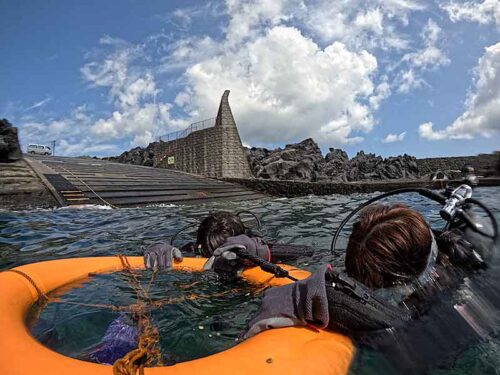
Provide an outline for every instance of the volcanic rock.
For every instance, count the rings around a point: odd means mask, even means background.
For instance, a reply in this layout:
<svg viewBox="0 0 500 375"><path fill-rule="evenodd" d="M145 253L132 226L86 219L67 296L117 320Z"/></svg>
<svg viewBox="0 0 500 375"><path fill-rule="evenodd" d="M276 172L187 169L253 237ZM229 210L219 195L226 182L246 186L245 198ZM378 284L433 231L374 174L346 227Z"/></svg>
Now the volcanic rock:
<svg viewBox="0 0 500 375"><path fill-rule="evenodd" d="M351 181L419 178L419 173L416 158L408 155L384 158L371 153L366 154L362 150L353 158L349 160L347 153L340 149L331 148L323 159L319 146L310 138L296 144L287 145L284 149L279 148L274 150L270 150L262 148L254 148L247 150L247 154L252 173L257 178L287 180L314 181Z"/></svg>
<svg viewBox="0 0 500 375"><path fill-rule="evenodd" d="M271 151L264 148L252 148L247 151L247 155L251 170L255 177L267 179L293 180L312 181L316 181L320 173L321 167L324 161L321 151L318 146L313 140L309 138L299 143L286 145L284 149L279 148Z"/></svg>
<svg viewBox="0 0 500 375"><path fill-rule="evenodd" d="M111 157L107 158L108 160L126 164L140 165L145 166L153 166L154 154L154 150L158 142L153 142L145 148L141 147L136 147L128 151L123 152L122 154L117 157Z"/></svg>
<svg viewBox="0 0 500 375"><path fill-rule="evenodd" d="M12 125L8 120L4 119L0 121L0 162L13 162L21 159L22 155L21 148L19 142L17 128Z"/></svg>

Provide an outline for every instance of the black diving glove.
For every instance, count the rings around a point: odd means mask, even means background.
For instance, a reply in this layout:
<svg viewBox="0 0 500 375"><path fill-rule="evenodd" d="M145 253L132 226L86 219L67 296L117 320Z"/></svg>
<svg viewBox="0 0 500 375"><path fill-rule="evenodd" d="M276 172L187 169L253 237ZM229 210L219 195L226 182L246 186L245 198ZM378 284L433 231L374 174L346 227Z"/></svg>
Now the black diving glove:
<svg viewBox="0 0 500 375"><path fill-rule="evenodd" d="M149 247L144 253L144 263L146 268L151 269L155 271L159 269L161 270L171 268L174 260L177 264L183 260L183 256L180 250L168 244L164 243L158 243Z"/></svg>
<svg viewBox="0 0 500 375"><path fill-rule="evenodd" d="M272 328L278 328L294 326L304 326L308 324L312 324L322 328L328 327L329 321L329 316L327 295L326 291L325 274L327 270L332 267L329 265L324 265L317 271L307 278L284 286L268 289L264 294L261 306L256 316L250 321L248 330L244 337L247 338L255 335L262 331Z"/></svg>
<svg viewBox="0 0 500 375"><path fill-rule="evenodd" d="M246 235L239 235L237 236L227 238L225 242L213 252L213 255L207 261L204 266L204 270L213 270L217 272L237 272L249 263L237 255L239 249L240 250L244 251L250 255L259 257L270 262L270 253L268 247L260 237L249 237Z"/></svg>
<svg viewBox="0 0 500 375"><path fill-rule="evenodd" d="M475 232L465 226L460 229L456 227L442 232L441 231L433 230L434 235L439 248L449 259L452 264L466 270L474 270L486 268L491 259L492 254L495 248L495 241Z"/></svg>

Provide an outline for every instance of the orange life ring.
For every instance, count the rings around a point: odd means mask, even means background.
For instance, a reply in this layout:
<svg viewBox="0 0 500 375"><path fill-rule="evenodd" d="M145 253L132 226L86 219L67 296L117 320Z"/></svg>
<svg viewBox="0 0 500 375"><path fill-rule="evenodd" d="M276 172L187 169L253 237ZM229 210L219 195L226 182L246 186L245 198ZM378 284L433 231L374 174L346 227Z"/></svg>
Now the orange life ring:
<svg viewBox="0 0 500 375"><path fill-rule="evenodd" d="M31 282L19 272L0 272L0 374L17 375L41 374L46 375L66 374L75 375L112 375L112 367L83 361L64 356L45 347L32 337L25 323L25 317L30 307L39 298L37 288L44 294L70 283L87 278L93 273L103 273L123 270L123 264L117 256L104 257L77 258L48 261L21 266L13 269L21 272L30 278ZM306 373L342 375L347 373L354 351L354 347L350 339L340 334L325 330L292 327L265 331L225 351L210 356L165 367L146 368L145 373L150 375L161 374L253 374L302 374ZM243 274L249 281L274 286L282 285L291 282L287 279L278 279L256 267L245 270ZM175 268L196 271L201 270L206 259L200 258L185 258L181 263L175 264ZM127 257L131 267L143 268L143 257ZM309 276L308 272L285 266L298 280Z"/></svg>

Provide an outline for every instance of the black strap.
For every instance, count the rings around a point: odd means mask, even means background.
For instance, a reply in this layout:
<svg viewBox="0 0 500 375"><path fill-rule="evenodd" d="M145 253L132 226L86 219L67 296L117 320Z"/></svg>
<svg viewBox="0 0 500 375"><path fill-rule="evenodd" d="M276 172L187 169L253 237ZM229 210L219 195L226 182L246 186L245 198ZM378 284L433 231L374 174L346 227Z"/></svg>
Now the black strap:
<svg viewBox="0 0 500 375"><path fill-rule="evenodd" d="M331 270L326 273L328 306L329 306L330 324L330 328L339 328L356 333L364 333L372 331L378 331L398 327L406 323L411 317L410 311L401 307L392 305L387 302L376 298L372 295L371 291L356 281L348 277L344 274Z"/></svg>

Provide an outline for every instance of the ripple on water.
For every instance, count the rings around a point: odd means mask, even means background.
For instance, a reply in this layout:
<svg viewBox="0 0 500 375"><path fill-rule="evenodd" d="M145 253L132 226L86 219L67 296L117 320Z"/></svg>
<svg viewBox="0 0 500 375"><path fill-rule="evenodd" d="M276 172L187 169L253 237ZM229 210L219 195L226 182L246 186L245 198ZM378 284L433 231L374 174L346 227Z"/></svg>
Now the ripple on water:
<svg viewBox="0 0 500 375"><path fill-rule="evenodd" d="M199 219L214 210L251 210L260 216L267 237L274 240L309 245L318 250L313 257L298 260L295 265L312 270L324 262L331 262L336 267L342 267L343 253L335 259L329 252L331 237L340 222L353 208L376 194L356 194L349 196L305 197L290 199L271 199L234 203L216 203L193 206L178 206L166 205L114 210L98 208L19 211L0 211L0 269L33 262L64 257L98 256L122 253L129 255L141 255L144 247L160 240L166 240L182 227ZM198 298L164 306L153 313L161 334L161 345L167 361L182 361L216 352L233 345L258 307L259 297L250 286L240 283L237 289L219 281L210 273L197 274L166 272L152 285L152 293L157 299L183 296L187 291L180 286L196 283L188 291L196 294ZM33 330L36 336L47 345L67 355L81 357L99 341L107 326L118 315L111 311L65 305L54 303L47 306ZM122 273L110 275L98 275L89 282L67 292L60 298L68 301L125 305L135 302L135 296ZM436 370L432 374L494 373L499 366L498 341L493 336L488 342L474 347L456 358L456 366L449 370ZM360 358L352 371L355 375L386 373L385 360L380 354L361 351ZM443 225L436 205L415 195L405 195L404 202L424 213L433 226L438 228ZM491 298L500 301L500 263L497 256L483 288L488 290ZM499 188L480 188L475 195L491 206L496 216L500 216ZM344 250L352 225L348 224L339 239L338 248ZM188 232L180 236L180 240L189 240ZM395 202L402 198L392 197L388 201Z"/></svg>

